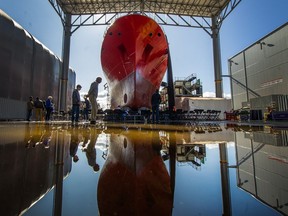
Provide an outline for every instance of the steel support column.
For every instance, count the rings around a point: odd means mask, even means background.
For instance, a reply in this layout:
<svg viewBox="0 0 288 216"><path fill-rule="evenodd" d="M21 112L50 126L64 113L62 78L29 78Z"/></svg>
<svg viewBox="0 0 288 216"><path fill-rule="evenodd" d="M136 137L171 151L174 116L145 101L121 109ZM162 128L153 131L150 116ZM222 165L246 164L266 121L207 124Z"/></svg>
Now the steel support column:
<svg viewBox="0 0 288 216"><path fill-rule="evenodd" d="M217 17L213 16L215 17L212 17L212 32L213 48L214 66L214 71L215 85L216 97L219 98L223 98L223 94L222 77L221 57L220 44L219 26L217 24Z"/></svg>
<svg viewBox="0 0 288 216"><path fill-rule="evenodd" d="M168 107L170 114L171 114L174 108L175 104L175 96L174 87L173 76L172 65L170 51L168 47L168 61L167 76L168 92Z"/></svg>
<svg viewBox="0 0 288 216"><path fill-rule="evenodd" d="M170 181L172 196L172 200L174 200L175 186L176 167L176 159L177 151L176 134L174 131L173 133L169 133L169 161ZM171 214L172 216L172 211Z"/></svg>
<svg viewBox="0 0 288 216"><path fill-rule="evenodd" d="M64 154L64 139L65 134L62 130L62 132L56 131L56 140L55 159L55 183L53 209L53 215L57 216L58 215L62 215L63 186L63 182L64 174L63 172L64 168L64 160L63 162Z"/></svg>
<svg viewBox="0 0 288 216"><path fill-rule="evenodd" d="M230 80L229 78L230 84L231 97L232 96L231 98L232 102L232 108L234 109L235 106L234 105L233 89L233 85L231 77L232 77L232 62L230 58L228 61L228 66L229 74L230 78L229 76ZM223 78L223 75L222 76Z"/></svg>
<svg viewBox="0 0 288 216"><path fill-rule="evenodd" d="M228 164L227 145L226 143L219 143L220 162L221 178L222 197L223 211L222 215L224 216L228 216L232 215L231 199L230 192L230 188L229 173Z"/></svg>
<svg viewBox="0 0 288 216"><path fill-rule="evenodd" d="M66 14L65 17L65 25L63 30L62 55L62 64L60 76L61 76L60 85L60 95L59 99L60 109L62 111L66 111L67 109L67 88L68 78L69 62L70 50L71 30L71 14Z"/></svg>

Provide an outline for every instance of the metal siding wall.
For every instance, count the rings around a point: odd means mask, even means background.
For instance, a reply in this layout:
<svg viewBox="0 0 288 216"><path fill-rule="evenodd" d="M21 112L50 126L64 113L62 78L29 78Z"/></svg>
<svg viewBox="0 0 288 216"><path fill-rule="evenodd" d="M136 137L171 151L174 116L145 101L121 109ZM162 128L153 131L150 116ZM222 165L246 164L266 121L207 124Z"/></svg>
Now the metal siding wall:
<svg viewBox="0 0 288 216"><path fill-rule="evenodd" d="M283 110L288 110L288 97L286 94L284 97L284 101L285 107L284 106Z"/></svg>
<svg viewBox="0 0 288 216"><path fill-rule="evenodd" d="M230 74L233 78L245 83L245 74L243 56L245 54L248 87L262 96L275 95L288 95L288 45L288 23L282 27L282 28L263 38L245 50L230 59L233 63L237 61L238 65L231 63ZM239 109L241 105L245 100L246 90L232 82L232 95L235 109ZM282 110L288 110L287 100L283 98L279 102ZM253 94L249 93L249 99L256 97ZM265 41L265 45L259 44ZM273 46L267 46L267 44L273 44Z"/></svg>
<svg viewBox="0 0 288 216"><path fill-rule="evenodd" d="M38 97L45 100L50 95L52 96L57 107L60 82L59 83L60 73L61 61L51 52L36 39L34 38L0 9L0 119L26 119L26 101L28 100L29 96ZM69 96L66 100L71 103L71 95L75 85L76 76L75 72L69 69L68 78L69 76L68 87Z"/></svg>
<svg viewBox="0 0 288 216"><path fill-rule="evenodd" d="M277 105L279 111L282 111L283 107L283 102L282 104L281 96L279 97L277 97L277 103L278 107Z"/></svg>
<svg viewBox="0 0 288 216"><path fill-rule="evenodd" d="M23 75L21 74L24 62L23 56L25 56L23 44L25 43L25 35L23 30L18 28L14 28L12 45L13 47L11 51L12 51L12 58L9 83L9 98L17 100L21 100L21 94L20 94L22 87L22 77Z"/></svg>
<svg viewBox="0 0 288 216"><path fill-rule="evenodd" d="M0 72L1 70L0 77L0 97L8 97L9 88L10 72L10 67L12 59L12 54L10 50L3 47L1 43L2 39L1 37L0 39Z"/></svg>
<svg viewBox="0 0 288 216"><path fill-rule="evenodd" d="M288 109L288 107L287 100L288 102L287 98L288 96L286 95L282 95L277 98L278 99L279 111L287 111Z"/></svg>
<svg viewBox="0 0 288 216"><path fill-rule="evenodd" d="M0 118L1 120L18 119L26 119L26 102L21 101L17 100L10 99L4 98L0 98Z"/></svg>
<svg viewBox="0 0 288 216"><path fill-rule="evenodd" d="M283 142L281 142L283 146L288 146L288 131L286 130L282 130L280 131L281 135L281 141Z"/></svg>
<svg viewBox="0 0 288 216"><path fill-rule="evenodd" d="M235 79L245 85L244 63L243 55L241 52L240 54L234 57L232 62L230 64L230 69L231 73L230 75ZM236 109L240 109L242 106L242 101L246 101L247 100L246 95L246 93L242 86L241 86L234 81L232 79L232 84L234 101L233 108Z"/></svg>
<svg viewBox="0 0 288 216"><path fill-rule="evenodd" d="M34 77L33 84L34 82L33 89L33 94L34 98L38 97L41 99L43 99L45 95L43 94L42 87L45 83L43 82L47 82L43 79L43 68L46 66L42 64L45 62L43 61L44 57L43 58L44 53L43 52L43 48L41 44L36 43L36 47L35 51L36 51L35 57L34 68Z"/></svg>
<svg viewBox="0 0 288 216"><path fill-rule="evenodd" d="M267 144L271 145L275 145L275 146L279 145L280 141L280 136L269 133L257 132L253 132L253 141L255 142Z"/></svg>
<svg viewBox="0 0 288 216"><path fill-rule="evenodd" d="M18 90L21 92L21 100L24 101L28 100L29 96L31 96L31 80L33 76L32 71L32 66L31 66L33 59L33 43L30 35L26 35L25 40L25 47L23 51L24 55L25 55L24 64L22 71L23 72L18 75L21 76L22 76L22 88ZM18 70L21 71L21 70L22 69Z"/></svg>
<svg viewBox="0 0 288 216"><path fill-rule="evenodd" d="M49 95L52 95L51 90L51 85L53 85L52 81L51 80L51 76L54 72L51 68L51 57L49 51L44 48L43 49L43 60L42 77L42 81L43 81L41 86L41 90L43 93L43 94L42 98L46 100Z"/></svg>
<svg viewBox="0 0 288 216"><path fill-rule="evenodd" d="M0 19L0 72L1 70L0 77L0 82L1 80L0 89L0 97L7 97L8 95L10 74L12 58L11 46L8 45L12 43L11 33L12 35L14 28L14 26L12 20L8 19L5 15L6 14L0 14L1 15ZM1 18L2 16L5 18Z"/></svg>

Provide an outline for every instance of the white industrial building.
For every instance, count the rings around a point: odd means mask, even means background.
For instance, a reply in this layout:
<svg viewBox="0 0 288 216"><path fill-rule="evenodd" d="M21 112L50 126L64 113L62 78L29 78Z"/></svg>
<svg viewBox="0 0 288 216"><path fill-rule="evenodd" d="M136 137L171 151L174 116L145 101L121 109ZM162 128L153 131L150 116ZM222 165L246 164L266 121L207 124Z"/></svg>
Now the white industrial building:
<svg viewBox="0 0 288 216"><path fill-rule="evenodd" d="M232 107L231 103L231 99L219 98L210 98L204 97L206 98L200 97L176 97L175 99L176 109L181 109L184 111L189 111L193 110L202 109L205 111L210 110L214 110L221 111L219 117L219 119L225 119L225 112L227 112L231 111Z"/></svg>

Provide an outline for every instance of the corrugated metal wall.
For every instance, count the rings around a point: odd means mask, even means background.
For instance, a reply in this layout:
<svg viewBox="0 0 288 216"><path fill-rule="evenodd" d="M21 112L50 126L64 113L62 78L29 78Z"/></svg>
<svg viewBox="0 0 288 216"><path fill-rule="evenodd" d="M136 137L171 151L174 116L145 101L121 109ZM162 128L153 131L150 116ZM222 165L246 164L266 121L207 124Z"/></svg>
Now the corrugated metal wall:
<svg viewBox="0 0 288 216"><path fill-rule="evenodd" d="M231 89L233 100L233 105L234 109L240 109L243 102L248 102L252 99L258 97L252 92L256 92L259 96L280 95L288 95L288 22L274 31L253 44L249 47L236 55L229 60L229 70L232 77L247 87L246 89L233 80ZM287 110L287 96L282 97L275 103L279 104L279 109L283 110Z"/></svg>
<svg viewBox="0 0 288 216"><path fill-rule="evenodd" d="M250 101L250 108L253 110L263 110L264 112L268 112L268 109L266 108L270 107L275 109L275 111L287 111L288 109L288 95L270 95L266 96L257 98L252 98Z"/></svg>
<svg viewBox="0 0 288 216"><path fill-rule="evenodd" d="M14 21L6 14L0 10L0 120L13 119L26 119L26 106L29 96L38 97L43 100L46 100L48 96L52 96L56 111L58 106L59 89L60 81L60 72L62 61L35 38ZM67 94L67 105L71 104L71 99L72 91L75 87L76 73L71 69L69 69L68 77L69 75Z"/></svg>
<svg viewBox="0 0 288 216"><path fill-rule="evenodd" d="M21 120L20 119L26 118L26 102L17 100L10 99L4 98L0 98L0 119L2 120L17 119Z"/></svg>

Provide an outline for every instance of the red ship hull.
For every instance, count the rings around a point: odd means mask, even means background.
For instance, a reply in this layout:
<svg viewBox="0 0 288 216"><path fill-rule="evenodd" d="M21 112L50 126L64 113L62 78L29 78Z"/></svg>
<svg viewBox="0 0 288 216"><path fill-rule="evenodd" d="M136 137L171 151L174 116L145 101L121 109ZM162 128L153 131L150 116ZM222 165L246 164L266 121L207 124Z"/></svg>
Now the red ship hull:
<svg viewBox="0 0 288 216"><path fill-rule="evenodd" d="M138 131L128 129L123 135L123 129L119 134L114 129L112 134L111 132L109 149L107 158L101 170L98 182L97 193L97 201L100 215L135 215L139 216L156 215L163 215L167 216L172 215L173 197L171 187L171 181L170 177L160 153L162 147L158 131L144 131L139 135ZM145 136L145 140L141 138Z"/></svg>
<svg viewBox="0 0 288 216"><path fill-rule="evenodd" d="M116 20L109 28L106 33L102 44L101 57L101 64L109 86L111 101L111 108L116 108L118 105L125 106L135 109L142 107L151 108L150 102L151 96L156 89L159 88L162 80L167 68L168 54L168 45L165 34L157 23L149 17L134 14L125 16L124 16Z"/></svg>

